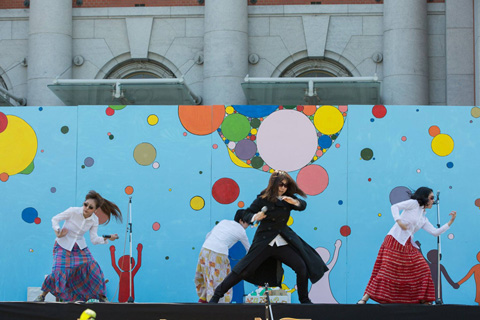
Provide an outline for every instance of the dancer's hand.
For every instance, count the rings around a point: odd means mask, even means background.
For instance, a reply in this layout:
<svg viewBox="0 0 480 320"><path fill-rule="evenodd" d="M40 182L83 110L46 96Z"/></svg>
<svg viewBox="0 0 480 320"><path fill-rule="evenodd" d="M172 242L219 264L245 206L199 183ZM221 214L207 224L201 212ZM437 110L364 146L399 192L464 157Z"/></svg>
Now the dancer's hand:
<svg viewBox="0 0 480 320"><path fill-rule="evenodd" d="M456 213L457 215L456 211L452 211L449 215L451 216L451 218L449 222L448 223L449 226L453 223L456 218Z"/></svg>
<svg viewBox="0 0 480 320"><path fill-rule="evenodd" d="M402 230L407 230L408 228L409 227L405 224L404 224L400 219L396 221L398 225L399 225Z"/></svg>
<svg viewBox="0 0 480 320"><path fill-rule="evenodd" d="M253 220L256 221L260 221L264 219L265 217L266 219L266 215L263 211L259 211L258 213L254 215Z"/></svg>
<svg viewBox="0 0 480 320"><path fill-rule="evenodd" d="M118 234L112 234L109 240L113 241L119 238Z"/></svg>
<svg viewBox="0 0 480 320"><path fill-rule="evenodd" d="M59 231L55 231L55 235L56 234L58 238L62 238L63 237L68 233L68 229L64 228L63 228Z"/></svg>
<svg viewBox="0 0 480 320"><path fill-rule="evenodd" d="M283 196L282 199L282 200L287 202L288 203L293 205L298 206L300 205L300 201L291 197L287 196Z"/></svg>

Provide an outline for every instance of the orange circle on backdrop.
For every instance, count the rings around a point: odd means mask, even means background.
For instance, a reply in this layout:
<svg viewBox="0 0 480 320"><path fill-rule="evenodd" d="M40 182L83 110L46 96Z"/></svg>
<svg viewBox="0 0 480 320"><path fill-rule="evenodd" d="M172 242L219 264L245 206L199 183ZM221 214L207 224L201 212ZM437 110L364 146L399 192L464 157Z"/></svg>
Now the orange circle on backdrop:
<svg viewBox="0 0 480 320"><path fill-rule="evenodd" d="M9 175L7 173L3 172L4 173L0 173L0 181L5 182L9 179Z"/></svg>
<svg viewBox="0 0 480 320"><path fill-rule="evenodd" d="M132 194L134 190L132 186L127 186L125 189L125 193L128 195L131 195Z"/></svg>
<svg viewBox="0 0 480 320"><path fill-rule="evenodd" d="M238 203L238 207L241 208L243 208L245 204L244 203L243 201L239 201Z"/></svg>
<svg viewBox="0 0 480 320"><path fill-rule="evenodd" d="M308 116L310 116L314 114L315 114L315 113L317 109L315 105L305 105L303 111L304 114Z"/></svg>
<svg viewBox="0 0 480 320"><path fill-rule="evenodd" d="M431 126L428 131L431 136L434 137L438 135L439 133L440 135L440 129L439 127L434 125L435 126Z"/></svg>
<svg viewBox="0 0 480 320"><path fill-rule="evenodd" d="M179 118L184 128L192 134L201 135L205 135L210 134L219 128L222 123L225 116L225 105L219 105L205 106L203 105L180 105L178 108Z"/></svg>

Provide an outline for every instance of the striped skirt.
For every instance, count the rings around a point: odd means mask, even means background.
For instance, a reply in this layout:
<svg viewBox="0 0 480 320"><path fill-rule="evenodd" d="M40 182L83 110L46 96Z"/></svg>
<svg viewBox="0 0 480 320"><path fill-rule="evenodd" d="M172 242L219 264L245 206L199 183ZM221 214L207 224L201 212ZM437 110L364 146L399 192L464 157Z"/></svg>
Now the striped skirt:
<svg viewBox="0 0 480 320"><path fill-rule="evenodd" d="M411 238L409 238L404 246L395 240L392 235L387 235L379 251L370 280L365 291L373 300L379 303L415 303L430 302L435 300L435 288L431 276L431 271L422 254L411 244Z"/></svg>
<svg viewBox="0 0 480 320"><path fill-rule="evenodd" d="M51 274L47 276L42 286L42 291L49 292L55 296L65 301L87 301L90 299L98 299L100 295L106 295L106 290L104 276L98 264L87 247L81 250L76 243L71 252L63 248L56 242L53 251L54 261Z"/></svg>
<svg viewBox="0 0 480 320"><path fill-rule="evenodd" d="M199 257L194 280L199 301L197 302L207 302L210 300L214 293L215 288L222 282L231 271L230 262L227 255L218 253L202 247ZM231 287L219 302L230 303L232 300L233 289Z"/></svg>

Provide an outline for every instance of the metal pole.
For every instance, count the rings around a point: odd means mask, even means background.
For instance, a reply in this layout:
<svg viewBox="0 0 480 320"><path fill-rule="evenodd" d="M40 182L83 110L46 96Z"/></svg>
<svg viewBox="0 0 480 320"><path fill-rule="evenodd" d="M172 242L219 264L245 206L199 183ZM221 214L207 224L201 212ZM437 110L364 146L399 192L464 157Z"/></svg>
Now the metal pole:
<svg viewBox="0 0 480 320"><path fill-rule="evenodd" d="M130 195L129 200L128 210L129 212L129 224L128 222L129 230L129 297L127 301L127 302L132 303L134 302L132 291L132 284L133 286L132 277L132 242L133 244L132 235L132 212L131 208L132 204L132 198Z"/></svg>
<svg viewBox="0 0 480 320"><path fill-rule="evenodd" d="M436 304L443 304L443 302L440 295L441 291L441 271L440 267L441 251L441 241L440 234L437 238L437 281ZM440 228L440 208L439 197L439 193L437 193L437 199L436 203L437 207L437 227Z"/></svg>

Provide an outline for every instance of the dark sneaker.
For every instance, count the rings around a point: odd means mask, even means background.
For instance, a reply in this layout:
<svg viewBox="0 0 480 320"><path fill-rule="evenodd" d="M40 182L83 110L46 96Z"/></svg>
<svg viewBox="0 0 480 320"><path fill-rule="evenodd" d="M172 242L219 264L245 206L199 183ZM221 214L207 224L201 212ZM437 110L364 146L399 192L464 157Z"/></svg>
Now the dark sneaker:
<svg viewBox="0 0 480 320"><path fill-rule="evenodd" d="M38 296L32 301L37 302L44 302L45 300L45 296L41 295Z"/></svg>

